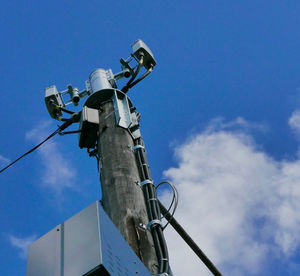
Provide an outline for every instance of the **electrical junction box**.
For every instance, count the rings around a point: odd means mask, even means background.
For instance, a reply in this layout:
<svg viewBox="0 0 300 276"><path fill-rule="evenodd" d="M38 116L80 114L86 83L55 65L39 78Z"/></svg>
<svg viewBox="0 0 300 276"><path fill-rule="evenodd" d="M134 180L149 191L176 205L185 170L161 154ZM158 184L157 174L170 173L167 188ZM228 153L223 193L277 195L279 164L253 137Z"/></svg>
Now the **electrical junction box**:
<svg viewBox="0 0 300 276"><path fill-rule="evenodd" d="M131 276L135 275L146 276L150 276L150 273L127 243L110 219L104 211L99 201L91 205L56 227L30 245L28 252L27 271L26 276L127 276Z"/></svg>
<svg viewBox="0 0 300 276"><path fill-rule="evenodd" d="M81 115L79 127L80 132L79 135L79 147L82 148L94 148L96 144L98 135L97 134L99 126L99 111L96 109L89 108L85 105L82 110Z"/></svg>

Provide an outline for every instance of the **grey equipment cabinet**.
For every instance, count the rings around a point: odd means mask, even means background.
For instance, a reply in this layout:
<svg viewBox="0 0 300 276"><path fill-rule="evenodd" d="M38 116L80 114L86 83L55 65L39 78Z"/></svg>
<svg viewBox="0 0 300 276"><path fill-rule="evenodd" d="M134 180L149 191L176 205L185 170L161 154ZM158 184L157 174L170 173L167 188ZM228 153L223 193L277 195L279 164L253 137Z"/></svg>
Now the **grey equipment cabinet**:
<svg viewBox="0 0 300 276"><path fill-rule="evenodd" d="M102 208L101 204L97 201L56 227L46 234L31 244L28 251L27 270L26 276L106 276L130 276L134 275L147 276L151 275L147 269L129 246Z"/></svg>

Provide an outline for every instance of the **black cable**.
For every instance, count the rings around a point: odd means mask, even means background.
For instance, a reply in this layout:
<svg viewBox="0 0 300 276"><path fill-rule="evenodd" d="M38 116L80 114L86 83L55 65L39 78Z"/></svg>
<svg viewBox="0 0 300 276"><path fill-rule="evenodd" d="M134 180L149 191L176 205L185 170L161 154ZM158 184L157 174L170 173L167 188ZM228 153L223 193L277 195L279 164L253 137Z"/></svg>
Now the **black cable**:
<svg viewBox="0 0 300 276"><path fill-rule="evenodd" d="M50 135L44 140L39 144L25 153L14 161L12 162L8 165L2 169L1 169L0 173L1 173L7 169L21 159L32 152L44 143L55 135L57 134L57 130Z"/></svg>
<svg viewBox="0 0 300 276"><path fill-rule="evenodd" d="M141 59L139 61L138 66L136 70L133 74L129 81L126 84L121 90L121 91L125 93L129 90L129 86L134 80L138 74L143 65L143 56L141 56Z"/></svg>
<svg viewBox="0 0 300 276"><path fill-rule="evenodd" d="M59 109L66 113L73 115L75 112L69 110L65 108L59 106L58 109Z"/></svg>
<svg viewBox="0 0 300 276"><path fill-rule="evenodd" d="M169 222L177 232L190 247L194 252L206 266L212 273L213 275L218 276L222 276L222 275L216 267L193 240L189 235L176 220L168 211L160 201L158 201L162 213Z"/></svg>
<svg viewBox="0 0 300 276"><path fill-rule="evenodd" d="M153 224L150 228L159 265L158 270L159 274L164 273L168 273L170 269L169 266L169 262L168 251L163 232L162 226L158 224ZM159 206L154 185L152 183L148 183L144 185L143 184L142 188L144 195L147 210L148 218L150 222L154 220L160 220L161 215ZM139 138L135 141L135 145L139 145L143 147L141 147L136 149L135 153L137 161L138 166L140 169L140 173L141 181L149 180L152 181L151 173L149 169L147 160L143 146L144 145L142 140L143 139Z"/></svg>
<svg viewBox="0 0 300 276"><path fill-rule="evenodd" d="M173 211L172 210L171 216L173 217L176 211L178 204L178 199L179 197L178 192L174 184L167 180L165 180L163 181L157 185L155 189L157 190L161 185L166 184L167 184L172 188L173 194L172 200L168 209L167 210L169 213L173 206ZM168 226L169 222L168 220L166 224L163 228L164 231L167 226ZM165 218L163 215L161 219ZM173 205L173 203L174 204L174 208Z"/></svg>
<svg viewBox="0 0 300 276"><path fill-rule="evenodd" d="M73 118L70 119L64 123L56 130L45 139L37 145L28 151L12 162L2 169L0 170L0 174L1 173L7 169L21 159L32 152L38 148L47 141L57 134L61 131L68 127L69 126L73 123Z"/></svg>
<svg viewBox="0 0 300 276"><path fill-rule="evenodd" d="M57 109L69 114L73 115L74 114L76 113L65 108L60 106L60 105L55 104L54 100L52 99L48 102Z"/></svg>
<svg viewBox="0 0 300 276"><path fill-rule="evenodd" d="M152 179L150 171L148 168L147 159L146 161L144 150L142 149L138 150L141 162L141 167L143 172L143 176L146 178L142 180L148 179L150 180ZM156 202L152 200L151 202L150 200L151 214L151 220L159 218L156 206ZM146 186L147 189L149 194L149 197L147 200L149 201L149 198L155 198L156 198L151 184Z"/></svg>
<svg viewBox="0 0 300 276"><path fill-rule="evenodd" d="M160 274L164 272L163 269L163 253L161 249L160 242L156 229L153 227L151 230L151 234L153 239L154 245L155 250L157 258L159 264L158 269L158 274Z"/></svg>
<svg viewBox="0 0 300 276"><path fill-rule="evenodd" d="M142 67L143 63L143 60L141 59L138 64L137 68L132 76L129 80L126 85L128 87L134 80L137 76L139 72Z"/></svg>
<svg viewBox="0 0 300 276"><path fill-rule="evenodd" d="M82 130L74 130L76 131L71 131L59 132L58 134L62 136L62 135L73 134L81 133L84 131Z"/></svg>
<svg viewBox="0 0 300 276"><path fill-rule="evenodd" d="M138 79L130 84L130 85L127 86L127 89L125 93L135 85L141 81L146 77L152 72L153 67L149 68L147 72ZM123 89L122 91L124 92Z"/></svg>

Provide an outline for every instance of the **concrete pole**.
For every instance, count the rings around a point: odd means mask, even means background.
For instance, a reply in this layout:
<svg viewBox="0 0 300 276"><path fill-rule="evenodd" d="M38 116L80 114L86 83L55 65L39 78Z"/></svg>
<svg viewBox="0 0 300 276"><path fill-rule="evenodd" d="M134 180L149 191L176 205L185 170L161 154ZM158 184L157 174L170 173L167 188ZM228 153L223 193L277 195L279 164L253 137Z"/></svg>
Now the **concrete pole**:
<svg viewBox="0 0 300 276"><path fill-rule="evenodd" d="M146 225L148 221L145 202L142 190L138 184L140 181L139 173L134 153L131 148L134 146L134 140L127 130L116 125L116 121L114 107L112 101L102 103L99 113L99 124L98 147L100 176L102 191L102 202L104 209L131 247L139 257L152 274L157 274L158 263L151 234L148 230L143 229L140 224Z"/></svg>

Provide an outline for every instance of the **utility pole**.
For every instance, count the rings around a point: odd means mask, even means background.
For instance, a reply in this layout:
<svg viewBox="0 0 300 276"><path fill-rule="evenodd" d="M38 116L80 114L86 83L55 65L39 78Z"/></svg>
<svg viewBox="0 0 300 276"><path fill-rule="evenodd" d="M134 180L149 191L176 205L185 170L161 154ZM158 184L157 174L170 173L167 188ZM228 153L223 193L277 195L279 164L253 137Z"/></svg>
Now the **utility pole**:
<svg viewBox="0 0 300 276"><path fill-rule="evenodd" d="M147 212L143 193L139 184L141 182L137 165L133 149L134 145L134 140L127 130L116 125L116 121L113 103L110 101L102 105L99 114L99 136L98 145L99 163L102 193L102 201L104 209L132 248L152 273L156 273L158 264L152 237L149 231L140 226L148 223Z"/></svg>
<svg viewBox="0 0 300 276"><path fill-rule="evenodd" d="M28 251L27 276L77 276L116 275L120 276L141 275L169 276L173 275L169 265L168 251L163 232L167 225L163 226L161 221L163 217L168 221L214 275L222 275L210 260L175 219L174 215L178 202L178 193L176 187L168 181L163 181L155 187L152 178L146 155L145 147L139 128L140 115L126 94L127 91L150 74L156 64L152 53L144 42L137 40L132 46L133 52L127 60L120 59L122 71L113 75L112 70L96 69L90 74L89 79L85 82L86 88L81 91L69 85L66 90L59 92L54 85L45 89L45 102L49 113L52 118L65 122L58 129L33 148L2 169L0 173L36 149L57 134L61 135L75 133L79 133L79 148L87 148L89 155L97 158L102 190L102 202L97 201L54 228L31 244ZM156 190L161 184L169 184L173 191L173 199L168 210L157 199ZM65 108L69 103L77 106L81 98L88 96L80 112L73 112ZM116 81L124 77L128 78L132 77L121 90L117 89ZM79 130L62 132L72 124L79 122ZM135 81L142 67L147 71ZM132 68L129 63L135 59L139 64ZM63 118L63 113L72 114L71 118ZM70 95L70 100L65 101L63 95ZM169 212L174 204L172 214Z"/></svg>
<svg viewBox="0 0 300 276"><path fill-rule="evenodd" d="M71 113L74 118L77 113L73 114L64 107L69 104L77 105L81 98L88 96L80 115L79 138L79 148L87 148L90 155L97 157L101 183L102 197L101 201L103 208L135 253L153 275L167 276L172 274L170 270L167 248L163 233L163 227L161 221L161 215L154 184L152 179L139 126L140 115L136 110L126 93L131 88L151 73L156 62L151 51L143 41L137 40L132 46L133 52L127 60L120 59L122 71L114 75L111 70L97 69L92 72L86 82L86 88L81 91L69 85L67 90L59 92L54 85L46 89L45 102L50 115L55 119L66 121L67 119L62 118L63 112ZM126 85L121 90L117 90L117 81L123 77L130 78ZM143 75L136 79L143 66L146 70ZM71 97L66 103L63 96L67 94ZM128 64L133 61L137 61L137 65L132 67Z"/></svg>

